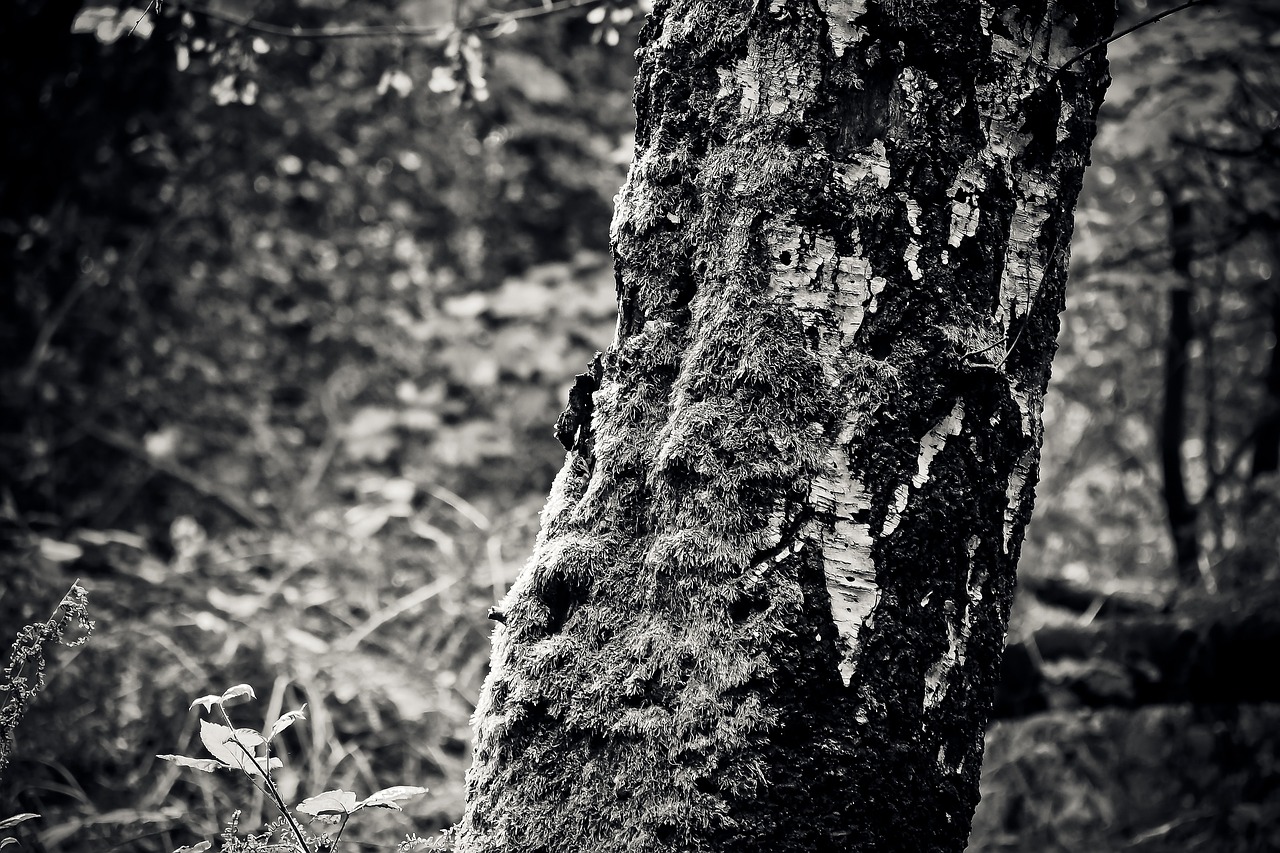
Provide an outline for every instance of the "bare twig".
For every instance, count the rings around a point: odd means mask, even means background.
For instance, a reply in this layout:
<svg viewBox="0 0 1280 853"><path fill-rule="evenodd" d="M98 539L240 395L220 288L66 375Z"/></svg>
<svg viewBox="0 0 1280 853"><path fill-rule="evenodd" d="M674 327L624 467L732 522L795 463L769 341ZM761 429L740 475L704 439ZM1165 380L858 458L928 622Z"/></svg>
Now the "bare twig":
<svg viewBox="0 0 1280 853"><path fill-rule="evenodd" d="M1188 1L1143 20L1132 26L1108 38L1095 43L1077 53L1055 72L1050 81L1050 86L1054 83L1075 63L1087 55L1108 45L1124 37L1137 30L1159 21L1168 16L1196 5L1201 5L1209 0L1188 0Z"/></svg>
<svg viewBox="0 0 1280 853"><path fill-rule="evenodd" d="M491 522L479 509L456 493L442 486L431 484L423 488L428 494L453 508L479 530L487 533L491 527Z"/></svg>
<svg viewBox="0 0 1280 853"><path fill-rule="evenodd" d="M154 6L156 15L161 12L163 4L163 0L151 0L130 29L130 35L132 36L142 22L147 16Z"/></svg>
<svg viewBox="0 0 1280 853"><path fill-rule="evenodd" d="M510 22L533 19L573 9L599 5L607 0L559 0L544 5L506 13L497 13L479 17L466 23L419 26L401 25L315 29L282 26L256 21L252 17L241 19L199 4L182 2L175 3L176 8L253 33L296 40L323 40L408 37L438 37L454 32L470 32L500 25Z"/></svg>

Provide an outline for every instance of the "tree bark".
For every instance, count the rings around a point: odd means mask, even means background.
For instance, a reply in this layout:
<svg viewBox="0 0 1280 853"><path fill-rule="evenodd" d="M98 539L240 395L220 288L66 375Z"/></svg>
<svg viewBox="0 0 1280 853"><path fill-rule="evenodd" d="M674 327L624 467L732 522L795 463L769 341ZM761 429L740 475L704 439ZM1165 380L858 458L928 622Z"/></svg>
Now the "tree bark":
<svg viewBox="0 0 1280 853"><path fill-rule="evenodd" d="M1031 511L1040 439L1040 410L1061 310L1073 211L1106 78L1100 50L1053 80L1056 69L1109 33L1114 9L1095 3L676 1L658 4L640 37L636 155L612 223L620 314L615 341L582 382L557 431L572 448L548 500L535 552L500 609L491 670L479 707L466 813L452 836L460 851L963 850L977 798L984 725L990 710L1023 529Z"/></svg>

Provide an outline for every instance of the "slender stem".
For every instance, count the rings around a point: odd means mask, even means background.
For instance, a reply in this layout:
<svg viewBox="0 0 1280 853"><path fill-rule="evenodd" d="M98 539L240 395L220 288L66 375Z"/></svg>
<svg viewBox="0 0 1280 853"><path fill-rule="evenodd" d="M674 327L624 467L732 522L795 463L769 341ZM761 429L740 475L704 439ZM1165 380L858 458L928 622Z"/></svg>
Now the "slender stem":
<svg viewBox="0 0 1280 853"><path fill-rule="evenodd" d="M132 36L154 5L157 15L161 10L163 0L151 0L130 29L130 34Z"/></svg>
<svg viewBox="0 0 1280 853"><path fill-rule="evenodd" d="M1108 38L1095 43L1077 53L1055 72L1050 84L1056 82L1061 75L1075 63L1087 55L1112 43L1139 29L1155 23L1170 15L1196 5L1208 2L1208 0L1188 0L1186 2L1145 19L1130 27L1115 34Z"/></svg>
<svg viewBox="0 0 1280 853"><path fill-rule="evenodd" d="M255 785L267 795L278 809L295 836L303 853L310 853L310 849L300 828L290 813L288 807L270 775L269 752L263 765L258 765L258 757L234 735L235 727L223 706L218 704L220 714L233 733L231 740L248 758L253 766L258 767L264 784L259 786L254 774L246 772Z"/></svg>
<svg viewBox="0 0 1280 853"><path fill-rule="evenodd" d="M330 846L330 850L336 850L346 825L351 816L351 813L344 813L337 831Z"/></svg>

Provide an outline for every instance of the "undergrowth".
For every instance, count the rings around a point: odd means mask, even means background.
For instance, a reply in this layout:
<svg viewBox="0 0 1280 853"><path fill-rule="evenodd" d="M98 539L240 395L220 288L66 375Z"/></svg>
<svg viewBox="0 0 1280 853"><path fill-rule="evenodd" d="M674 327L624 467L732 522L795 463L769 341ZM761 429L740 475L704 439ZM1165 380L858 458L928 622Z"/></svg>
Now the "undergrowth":
<svg viewBox="0 0 1280 853"><path fill-rule="evenodd" d="M48 650L59 644L74 647L84 644L92 633L95 625L88 617L88 593L76 580L48 620L29 624L20 629L10 648L8 661L0 678L0 693L5 697L0 709L0 773L4 772L10 761L16 740L16 731L31 702L44 687ZM27 811L0 819L0 832L40 816ZM0 849L17 843L15 838L1 837Z"/></svg>
<svg viewBox="0 0 1280 853"><path fill-rule="evenodd" d="M206 713L215 712L221 722L200 719L200 740L211 759L169 754L156 756L177 765L207 773L225 770L244 775L272 804L280 815L259 832L239 833L240 812L236 811L222 834L221 850L236 853L269 853L282 850L291 853L326 853L337 849L350 819L359 812L368 809L401 810L400 803L428 793L425 787L399 785L382 789L360 800L353 791L332 789L308 798L291 809L274 776L274 771L285 765L274 752L278 750L277 739L295 724L305 719L305 706L282 714L264 728L265 734L254 729L234 726L226 706L246 697L257 698L250 685L239 684L219 694L210 694L194 700L189 707L201 706ZM336 827L332 832L313 832L303 828L293 811L317 821ZM212 841L207 840L181 847L173 853L202 853L212 847ZM424 840L411 836L399 846L401 850L424 850Z"/></svg>

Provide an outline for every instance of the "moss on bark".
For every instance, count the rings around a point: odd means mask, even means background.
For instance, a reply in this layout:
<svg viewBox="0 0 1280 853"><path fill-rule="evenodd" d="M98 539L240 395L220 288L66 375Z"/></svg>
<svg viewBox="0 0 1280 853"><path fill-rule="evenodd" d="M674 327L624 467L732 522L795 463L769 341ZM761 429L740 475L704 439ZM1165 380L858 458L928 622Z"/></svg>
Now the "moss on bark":
<svg viewBox="0 0 1280 853"><path fill-rule="evenodd" d="M962 850L976 801L983 726L989 711L1023 526L1029 516L1039 442L1039 415L1062 298L1070 223L1106 73L1097 57L1078 63L1045 94L1058 63L1107 33L1111 19L1053 3L680 2L659 3L640 38L636 156L612 223L621 317L592 400L591 442L571 450L547 504L536 550L508 597L476 723L476 758L456 842L462 851L770 850Z"/></svg>

